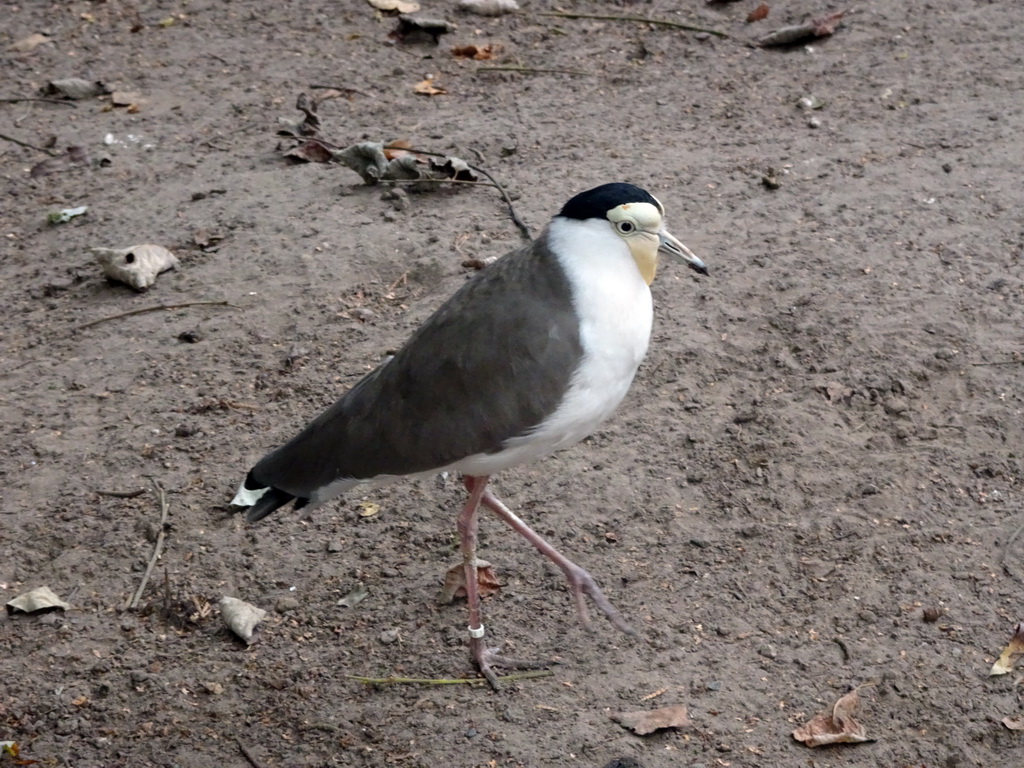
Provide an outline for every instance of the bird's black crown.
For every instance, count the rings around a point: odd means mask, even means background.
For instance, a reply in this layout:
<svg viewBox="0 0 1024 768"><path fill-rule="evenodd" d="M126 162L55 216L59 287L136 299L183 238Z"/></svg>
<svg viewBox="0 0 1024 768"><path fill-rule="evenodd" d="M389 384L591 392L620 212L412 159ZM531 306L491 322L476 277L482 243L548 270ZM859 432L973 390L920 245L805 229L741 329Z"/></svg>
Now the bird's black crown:
<svg viewBox="0 0 1024 768"><path fill-rule="evenodd" d="M627 203L649 203L660 208L659 202L647 191L632 184L616 182L602 185L576 195L564 205L559 215L571 219L584 220L594 218L604 219L609 211L620 205Z"/></svg>

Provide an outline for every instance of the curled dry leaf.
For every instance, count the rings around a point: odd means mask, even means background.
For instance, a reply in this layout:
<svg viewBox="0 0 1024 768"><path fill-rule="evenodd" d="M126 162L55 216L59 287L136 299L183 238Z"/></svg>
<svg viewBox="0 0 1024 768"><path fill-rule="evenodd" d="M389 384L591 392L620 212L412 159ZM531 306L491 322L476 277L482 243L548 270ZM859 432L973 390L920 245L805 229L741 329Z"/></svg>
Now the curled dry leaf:
<svg viewBox="0 0 1024 768"><path fill-rule="evenodd" d="M68 610L70 605L61 600L49 587L43 586L22 594L7 602L6 607L9 615L17 612L30 613L47 612L57 610Z"/></svg>
<svg viewBox="0 0 1024 768"><path fill-rule="evenodd" d="M316 139L310 139L290 149L284 153L284 157L290 158L298 161L305 162L328 163L333 159L333 152L320 141Z"/></svg>
<svg viewBox="0 0 1024 768"><path fill-rule="evenodd" d="M516 0L459 0L458 9L463 12L486 16L496 17L517 11L519 7Z"/></svg>
<svg viewBox="0 0 1024 768"><path fill-rule="evenodd" d="M34 33L9 45L7 50L16 53L27 53L32 52L35 48L44 43L50 42L51 38L43 34L38 33Z"/></svg>
<svg viewBox="0 0 1024 768"><path fill-rule="evenodd" d="M445 576L445 581L438 598L438 604L449 604L457 597L466 597L465 580L465 567L461 563L448 569ZM501 585L490 562L478 559L475 563L477 574L479 593L482 598L501 591Z"/></svg>
<svg viewBox="0 0 1024 768"><path fill-rule="evenodd" d="M143 244L121 249L95 248L89 249L108 278L128 285L139 291L144 291L153 284L159 273L179 267L179 261L173 253L162 246L151 244Z"/></svg>
<svg viewBox="0 0 1024 768"><path fill-rule="evenodd" d="M639 735L646 735L658 730L669 728L684 728L692 726L685 706L667 706L659 709L626 713L620 713L612 715L612 719Z"/></svg>
<svg viewBox="0 0 1024 768"><path fill-rule="evenodd" d="M804 725L792 732L793 738L811 747L843 743L857 743L874 741L867 737L864 727L854 719L853 714L860 702L856 688L839 699L835 704L831 714L818 714Z"/></svg>
<svg viewBox="0 0 1024 768"><path fill-rule="evenodd" d="M990 671L990 676L994 676L1006 674L1012 671L1017 660L1024 652L1024 622L1021 622L1016 625L1014 635L1006 646L998 659L992 667Z"/></svg>
<svg viewBox="0 0 1024 768"><path fill-rule="evenodd" d="M236 635L248 644L255 642L255 626L267 615L266 611L239 599L225 596L219 602L222 616L229 629Z"/></svg>
<svg viewBox="0 0 1024 768"><path fill-rule="evenodd" d="M383 148L384 157L389 161L400 157L413 154L411 143L405 140L397 140L391 142Z"/></svg>
<svg viewBox="0 0 1024 768"><path fill-rule="evenodd" d="M462 46L452 47L451 54L457 58L463 58L477 60L492 60L500 50L501 46L496 44L480 45L471 44Z"/></svg>
<svg viewBox="0 0 1024 768"><path fill-rule="evenodd" d="M346 595L338 601L337 606L353 608L363 601L369 594L368 588L364 584L359 583Z"/></svg>
<svg viewBox="0 0 1024 768"><path fill-rule="evenodd" d="M1020 731L1024 730L1024 715L1018 715L1013 717L1005 717L1000 721L1008 730Z"/></svg>
<svg viewBox="0 0 1024 768"><path fill-rule="evenodd" d="M44 95L56 96L74 100L82 100L110 93L109 89L100 81L89 81L79 78L68 78L49 81L43 89Z"/></svg>
<svg viewBox="0 0 1024 768"><path fill-rule="evenodd" d="M414 92L420 94L430 96L441 95L448 94L445 89L435 85L432 77L427 77L427 78L418 83L414 87Z"/></svg>
<svg viewBox="0 0 1024 768"><path fill-rule="evenodd" d="M378 10L389 13L411 14L420 10L420 4L407 0L367 0L371 6Z"/></svg>
<svg viewBox="0 0 1024 768"><path fill-rule="evenodd" d="M749 13L746 20L748 24L765 19L769 14L770 9L767 3L762 3Z"/></svg>

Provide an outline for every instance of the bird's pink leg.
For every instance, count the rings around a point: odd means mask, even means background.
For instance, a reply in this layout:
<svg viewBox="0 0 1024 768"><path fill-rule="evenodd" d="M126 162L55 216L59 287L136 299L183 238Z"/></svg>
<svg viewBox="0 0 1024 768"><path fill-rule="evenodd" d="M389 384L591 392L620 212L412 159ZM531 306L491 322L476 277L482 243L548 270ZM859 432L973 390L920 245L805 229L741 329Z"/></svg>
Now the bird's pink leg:
<svg viewBox="0 0 1024 768"><path fill-rule="evenodd" d="M481 499L485 497L488 477L466 476L464 481L470 496L458 517L457 523L463 560L465 588L467 598L469 618L470 648L473 659L484 676L496 691L500 688L492 665L516 668L543 668L545 663L516 660L498 655L496 648L490 648L485 644L479 590L476 551L478 536L478 512Z"/></svg>
<svg viewBox="0 0 1024 768"><path fill-rule="evenodd" d="M635 634L635 630L631 628L616 608L611 604L593 578L586 570L569 560L510 510L489 490L485 489L486 479L484 477L477 503L481 502L495 513L531 543L564 573L584 627L591 628L584 595L588 595L614 626L626 634ZM470 478L466 478L468 488Z"/></svg>

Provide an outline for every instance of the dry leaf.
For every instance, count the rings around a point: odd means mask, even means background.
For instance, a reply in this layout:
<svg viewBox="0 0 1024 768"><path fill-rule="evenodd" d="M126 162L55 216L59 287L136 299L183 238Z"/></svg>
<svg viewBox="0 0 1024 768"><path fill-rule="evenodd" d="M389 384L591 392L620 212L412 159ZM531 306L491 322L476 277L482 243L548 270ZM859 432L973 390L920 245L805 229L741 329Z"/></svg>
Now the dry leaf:
<svg viewBox="0 0 1024 768"><path fill-rule="evenodd" d="M432 77L428 77L414 86L414 92L427 96L442 95L448 92L444 89L434 85Z"/></svg>
<svg viewBox="0 0 1024 768"><path fill-rule="evenodd" d="M354 607L364 600L369 594L367 587L360 582L345 596L338 601L337 605L350 608Z"/></svg>
<svg viewBox="0 0 1024 768"><path fill-rule="evenodd" d="M219 602L223 619L230 630L249 645L255 642L255 626L267 615L266 611L239 599L225 596Z"/></svg>
<svg viewBox="0 0 1024 768"><path fill-rule="evenodd" d="M842 19L846 12L841 11L829 15L811 19L809 23L813 28L815 36L831 36L840 24Z"/></svg>
<svg viewBox="0 0 1024 768"><path fill-rule="evenodd" d="M127 91L113 91L111 95L111 104L116 107L128 107L142 103L143 99L140 93Z"/></svg>
<svg viewBox="0 0 1024 768"><path fill-rule="evenodd" d="M295 159L304 162L310 162L325 163L330 162L333 158L333 152L321 142L315 139L311 139L290 149L284 153L284 157Z"/></svg>
<svg viewBox="0 0 1024 768"><path fill-rule="evenodd" d="M767 3L763 3L749 13L746 20L748 24L765 19L769 14L769 7Z"/></svg>
<svg viewBox="0 0 1024 768"><path fill-rule="evenodd" d="M646 735L658 730L668 728L685 728L691 725L685 706L670 706L653 710L628 713L621 713L612 715L612 719L639 735Z"/></svg>
<svg viewBox="0 0 1024 768"><path fill-rule="evenodd" d="M446 571L445 581L438 599L438 604L449 604L457 597L466 597L465 580L465 566L460 563ZM500 591L501 585L490 562L478 559L475 563L477 571L478 590L481 597L486 597Z"/></svg>
<svg viewBox="0 0 1024 768"><path fill-rule="evenodd" d="M51 41L50 37L39 33L35 33L10 44L7 50L12 52L21 53L25 53L30 52L40 45Z"/></svg>
<svg viewBox="0 0 1024 768"><path fill-rule="evenodd" d="M464 58L478 60L490 60L494 58L500 49L500 45L494 44L490 44L482 46L472 44L468 45L453 47L451 51L452 55L458 58Z"/></svg>
<svg viewBox="0 0 1024 768"><path fill-rule="evenodd" d="M175 255L164 247L152 244L141 244L122 249L96 248L90 249L106 276L110 279L127 284L139 291L144 291L153 284L160 273L177 268L179 263Z"/></svg>
<svg viewBox="0 0 1024 768"><path fill-rule="evenodd" d="M49 587L43 586L22 594L6 603L7 614L13 614L17 612L29 613L46 612L57 610L68 610L70 605L61 600Z"/></svg>
<svg viewBox="0 0 1024 768"><path fill-rule="evenodd" d="M371 6L378 10L385 12L406 14L410 13L414 13L420 10L420 4L406 0L367 0Z"/></svg>
<svg viewBox="0 0 1024 768"><path fill-rule="evenodd" d="M865 729L852 716L859 703L857 688L842 696L835 704L831 714L818 714L803 726L793 731L793 738L811 747L841 743L856 743L874 741L867 737Z"/></svg>
<svg viewBox="0 0 1024 768"><path fill-rule="evenodd" d="M990 676L994 676L1006 674L1012 671L1016 661L1024 652L1024 622L1019 622L1015 628L1015 633L989 672Z"/></svg>
<svg viewBox="0 0 1024 768"><path fill-rule="evenodd" d="M365 500L359 503L360 509L359 516L365 518L374 516L378 514L380 510L380 504L371 501Z"/></svg>
<svg viewBox="0 0 1024 768"><path fill-rule="evenodd" d="M1000 721L1007 729L1017 731L1024 730L1024 715L1019 715L1014 717L1005 717Z"/></svg>
<svg viewBox="0 0 1024 768"><path fill-rule="evenodd" d="M516 0L459 0L458 9L463 12L486 16L499 16L517 11L519 7Z"/></svg>
<svg viewBox="0 0 1024 768"><path fill-rule="evenodd" d="M383 150L384 157L389 161L400 157L415 154L409 150L413 149L411 143L405 140L396 140L389 143Z"/></svg>

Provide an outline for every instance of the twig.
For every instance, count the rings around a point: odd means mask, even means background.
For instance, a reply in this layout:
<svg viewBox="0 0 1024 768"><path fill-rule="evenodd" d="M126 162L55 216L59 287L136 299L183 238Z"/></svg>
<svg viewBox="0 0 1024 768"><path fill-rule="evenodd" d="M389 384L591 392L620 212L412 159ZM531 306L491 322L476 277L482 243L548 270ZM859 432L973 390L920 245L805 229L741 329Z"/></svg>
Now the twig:
<svg viewBox="0 0 1024 768"><path fill-rule="evenodd" d="M561 12L542 12L537 15L567 19L586 19L640 23L644 23L680 29L694 32L710 34L724 39L729 38L728 34L715 30L671 21L632 16Z"/></svg>
<svg viewBox="0 0 1024 768"><path fill-rule="evenodd" d="M972 366L989 366L1012 365L1024 364L1024 360L1008 360L1004 361L978 362L971 363Z"/></svg>
<svg viewBox="0 0 1024 768"><path fill-rule="evenodd" d="M143 576L140 584L133 597L126 607L131 610L137 607L157 560L161 554L166 536L166 526L169 508L165 492L156 480L150 478L152 486L158 497L161 513L160 525L153 552Z"/></svg>
<svg viewBox="0 0 1024 768"><path fill-rule="evenodd" d="M103 318L89 322L78 327L78 331L106 322L140 314L163 310L172 310L195 306L225 306L233 308L238 308L224 299L223 301L199 301L168 305L161 305L134 310Z"/></svg>
<svg viewBox="0 0 1024 768"><path fill-rule="evenodd" d="M52 157L57 157L59 153L45 148L39 147L10 136L4 134L0 134L0 138L16 144L20 146L40 152L42 152Z"/></svg>
<svg viewBox="0 0 1024 768"><path fill-rule="evenodd" d="M249 762L253 768L263 768L259 762L246 746L242 743L240 739L236 737L236 743L243 755Z"/></svg>
<svg viewBox="0 0 1024 768"><path fill-rule="evenodd" d="M502 196L509 210L511 218L526 240L532 240L532 236L528 227L519 217L507 192L496 180L490 173L481 167L467 164L470 169L486 176ZM449 157L444 153L440 153L427 151L406 147L399 147L385 146L384 149L402 150L418 154L440 157Z"/></svg>
<svg viewBox="0 0 1024 768"><path fill-rule="evenodd" d="M73 108L77 108L77 105L70 101L59 99L40 97L22 97L18 98L0 98L0 103L12 103L29 102L33 101L51 103L64 105Z"/></svg>
<svg viewBox="0 0 1024 768"><path fill-rule="evenodd" d="M345 678L370 685L414 684L429 685L487 684L488 680L484 678L411 678L391 676L386 678L373 678L349 675ZM554 673L549 670L533 670L497 677L498 682L540 678L552 676Z"/></svg>
<svg viewBox="0 0 1024 768"><path fill-rule="evenodd" d="M561 69L553 69L511 66L480 66L475 71L489 71L493 72L500 71L508 71L524 73L540 73L563 74L585 76L596 76L596 73L573 70Z"/></svg>
<svg viewBox="0 0 1024 768"><path fill-rule="evenodd" d="M128 499L137 497L145 493L145 488L128 491L114 491L96 490L95 493L105 496Z"/></svg>

